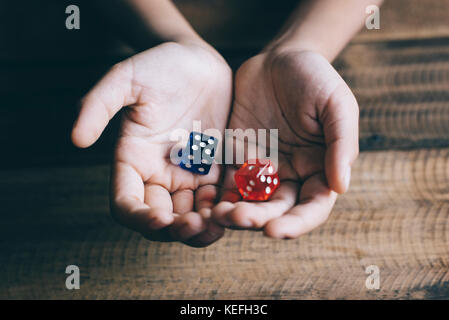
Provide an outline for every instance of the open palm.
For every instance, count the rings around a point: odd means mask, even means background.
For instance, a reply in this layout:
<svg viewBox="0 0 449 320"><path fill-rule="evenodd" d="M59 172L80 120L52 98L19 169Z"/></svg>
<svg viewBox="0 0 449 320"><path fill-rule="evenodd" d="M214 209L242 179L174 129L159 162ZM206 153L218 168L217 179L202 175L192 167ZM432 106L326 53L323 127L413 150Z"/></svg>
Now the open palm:
<svg viewBox="0 0 449 320"><path fill-rule="evenodd" d="M235 83L235 99L229 127L235 129L278 129L279 145L278 173L282 184L267 202L244 202L239 195L233 177L238 166L227 167L225 175L224 190L220 203L213 208L213 218L222 226L253 229L263 229L266 235L277 238L293 238L311 230L326 220L336 200L336 193L346 192L349 183L351 166L358 153L358 108L356 100L347 85L329 63L321 55L311 52L291 52L280 54L263 53L250 59L241 66L237 73Z"/></svg>
<svg viewBox="0 0 449 320"><path fill-rule="evenodd" d="M227 122L232 93L232 77L230 69L221 57L212 48L189 44L165 43L130 58L116 65L83 99L81 111L73 129L72 138L75 144L85 148L96 141L111 118L124 106L128 106L124 111L119 139L116 146L112 177L111 196L111 210L114 217L122 224L141 233L148 239L164 241L178 240L194 246L203 246L212 243L223 235L224 229L210 220L210 210L216 198L216 186L220 178L220 166L213 165L208 175L197 175L181 169L170 161L170 151L177 141L172 141L171 134L178 129L192 130L193 121L200 120L203 129L212 128L223 130Z"/></svg>

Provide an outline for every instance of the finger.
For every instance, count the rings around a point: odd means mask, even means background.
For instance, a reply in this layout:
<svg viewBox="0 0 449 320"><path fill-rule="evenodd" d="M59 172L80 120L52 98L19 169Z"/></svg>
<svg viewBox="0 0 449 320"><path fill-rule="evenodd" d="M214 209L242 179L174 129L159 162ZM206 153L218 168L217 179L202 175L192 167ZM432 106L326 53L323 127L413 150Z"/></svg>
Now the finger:
<svg viewBox="0 0 449 320"><path fill-rule="evenodd" d="M206 185L198 188L195 192L195 208L198 213L194 212L186 213L175 220L173 224L170 228L170 233L172 238L194 247L204 247L216 241L224 235L224 228L210 221L210 216L211 208L214 204L217 194L217 188L213 185Z"/></svg>
<svg viewBox="0 0 449 320"><path fill-rule="evenodd" d="M205 222L202 218L200 214L196 212L189 212L178 216L170 227L169 229L170 233L174 239L180 241L184 241L193 236L196 235L205 230L206 226Z"/></svg>
<svg viewBox="0 0 449 320"><path fill-rule="evenodd" d="M182 215L178 216L172 226L170 226L170 233L172 238L195 247L204 247L216 241L224 235L224 228L217 225L204 217L201 213L193 212L189 212Z"/></svg>
<svg viewBox="0 0 449 320"><path fill-rule="evenodd" d="M266 225L271 220L281 216L295 204L299 186L296 182L283 182L275 192L269 201L263 202L251 202L241 201L234 203L224 202L216 206L212 211L212 216L215 221L224 226L229 227L233 227L253 229L259 229Z"/></svg>
<svg viewBox="0 0 449 320"><path fill-rule="evenodd" d="M72 140L75 145L82 148L89 147L97 140L112 117L124 106L137 102L132 92L132 65L126 60L111 68L111 69L95 86L82 100L80 112L72 130Z"/></svg>
<svg viewBox="0 0 449 320"><path fill-rule="evenodd" d="M152 215L153 225L146 227L141 226L140 232L146 239L154 241L175 241L171 237L168 231L168 227L172 224L176 215L173 214L173 205L170 194L166 189L159 185L153 184L145 184L145 189L144 202L151 208L150 212Z"/></svg>
<svg viewBox="0 0 449 320"><path fill-rule="evenodd" d="M232 202L236 202L242 199L242 198L239 192L235 183L234 176L237 169L233 167L229 166L228 166L225 173L223 185L221 192L220 201Z"/></svg>
<svg viewBox="0 0 449 320"><path fill-rule="evenodd" d="M181 190L177 191L172 194L173 210L173 212L180 214L184 214L193 210L194 198L194 192L191 190L186 190L188 189L184 190Z"/></svg>
<svg viewBox="0 0 449 320"><path fill-rule="evenodd" d="M146 184L145 189L144 202L150 207L151 211L154 215L154 220L159 222L161 227L165 227L173 222L173 205L170 194L165 188L159 185L155 184ZM143 231L149 232L153 231L152 227L147 229ZM153 229L159 229L158 227Z"/></svg>
<svg viewBox="0 0 449 320"><path fill-rule="evenodd" d="M144 234L154 230L158 230L163 228L172 223L173 219L170 208L168 204L162 204L164 191L157 188L153 188L144 187L141 176L135 170L132 166L120 162L115 165L112 178L111 212L113 217L120 223L129 228ZM149 206L150 200L155 197L158 199L159 203L156 202ZM167 193L171 204L171 200L167 191Z"/></svg>
<svg viewBox="0 0 449 320"><path fill-rule="evenodd" d="M206 185L199 187L195 192L195 207L196 211L199 211L203 209L207 208L211 209L215 204L215 203L217 196L217 187L213 185Z"/></svg>
<svg viewBox="0 0 449 320"><path fill-rule="evenodd" d="M351 171L351 167L358 155L359 150L358 139L358 108L357 101L347 85L343 81L331 95L327 103L321 116L321 120L323 124L325 139L327 149L325 157L325 169L326 175L330 188L338 193L342 193L346 192L349 186Z"/></svg>
<svg viewBox="0 0 449 320"><path fill-rule="evenodd" d="M199 234L191 238L187 241L185 243L191 246L196 247L204 247L209 245L215 242L224 236L225 230L223 227L218 225L209 219L207 222L206 230L205 230Z"/></svg>
<svg viewBox="0 0 449 320"><path fill-rule="evenodd" d="M335 202L336 198L336 193L331 190L328 186L325 177L320 173L309 178L303 185L300 192L300 200L298 205L289 210L286 214L267 223L264 229L265 235L274 238L295 238L310 231L326 221Z"/></svg>

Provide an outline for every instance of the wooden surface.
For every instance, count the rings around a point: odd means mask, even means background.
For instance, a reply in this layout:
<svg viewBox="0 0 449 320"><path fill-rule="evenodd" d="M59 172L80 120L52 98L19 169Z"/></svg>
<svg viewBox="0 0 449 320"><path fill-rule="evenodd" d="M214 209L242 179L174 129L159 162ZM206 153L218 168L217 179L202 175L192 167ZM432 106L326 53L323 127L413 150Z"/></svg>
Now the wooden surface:
<svg viewBox="0 0 449 320"><path fill-rule="evenodd" d="M2 103L0 110L0 142L2 149L0 180L0 299L120 299L125 298L178 299L341 299L345 298L360 299L449 299L449 27L445 15L449 8L449 1L391 0L384 6L381 31L362 31L334 64L356 93L360 106L360 144L363 151L355 165L350 191L339 198L328 223L295 241L265 239L259 232L229 231L221 241L205 249L194 249L176 243L164 244L150 242L112 222L108 212L108 162L116 123L103 137L99 145L87 151L77 151L69 145L68 134L75 108L75 101L108 64L97 61L90 69L81 60L75 65L45 63L12 65L0 62L4 68L0 80L11 85L1 87ZM81 268L81 290L65 290L65 267L72 263ZM60 77L67 71L74 75L68 83L55 81L56 91L38 80L39 69ZM380 290L367 290L365 269L369 264L380 267ZM222 41L228 59L240 62L249 52L230 48ZM77 86L74 79L78 79L86 72L89 80ZM7 81L11 78L28 89L23 91ZM221 41L218 30L211 38ZM34 69L28 78L27 66Z"/></svg>
<svg viewBox="0 0 449 320"><path fill-rule="evenodd" d="M110 299L133 298L170 299L252 299L275 298L290 299L331 298L449 298L449 148L406 151L376 151L363 153L355 166L351 190L347 195L340 197L329 221L321 227L299 239L286 241L266 239L260 233L243 231L229 231L221 241L205 249L195 249L176 243L166 244L152 243L115 224L108 215L107 179L109 170L107 166L17 170L1 173L0 201L6 209L0 229L0 275L0 298L16 298L51 299L67 298ZM71 264L79 265L81 272L81 289L76 291L65 290L65 267ZM380 290L367 290L365 268L374 264L380 268Z"/></svg>
<svg viewBox="0 0 449 320"><path fill-rule="evenodd" d="M361 150L385 149L397 148L438 147L449 146L449 38L422 40L394 41L378 43L356 44L350 45L336 63L337 68L348 83L356 96L360 106L360 144Z"/></svg>

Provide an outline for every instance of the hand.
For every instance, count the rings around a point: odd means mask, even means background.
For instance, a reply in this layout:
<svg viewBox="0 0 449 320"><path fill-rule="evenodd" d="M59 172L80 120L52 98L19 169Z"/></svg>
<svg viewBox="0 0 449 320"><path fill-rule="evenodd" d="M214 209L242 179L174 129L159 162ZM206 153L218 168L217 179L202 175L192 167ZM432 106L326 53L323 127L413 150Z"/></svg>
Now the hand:
<svg viewBox="0 0 449 320"><path fill-rule="evenodd" d="M226 168L223 194L220 203L213 208L212 217L223 226L252 229L263 229L266 236L277 238L294 238L315 228L326 220L336 200L336 193L343 193L348 189L352 164L358 155L358 108L356 100L346 84L326 59L319 54L307 51L298 52L291 51L283 53L266 52L252 58L243 64L236 74L234 106L230 121L230 128L278 129L279 141L279 168L278 172L281 182L280 186L267 202L251 202L241 201L233 178L236 167Z"/></svg>
<svg viewBox="0 0 449 320"><path fill-rule="evenodd" d="M193 120L201 120L202 129L213 128L224 130L228 117L232 94L232 72L222 57L210 47L205 44L168 42L138 54L114 66L94 88L83 98L81 110L72 132L72 140L78 147L88 147L98 139L110 119L124 106L128 106L123 112L121 129L115 152L111 183L111 211L114 218L124 225L143 234L148 239L160 241L178 240L193 246L205 246L219 239L224 233L223 227L211 222L210 214L216 195L216 186L220 177L220 168L214 164L208 175L195 175L174 165L170 159L170 150L176 143L170 140L170 134L175 130L181 128L191 132Z"/></svg>

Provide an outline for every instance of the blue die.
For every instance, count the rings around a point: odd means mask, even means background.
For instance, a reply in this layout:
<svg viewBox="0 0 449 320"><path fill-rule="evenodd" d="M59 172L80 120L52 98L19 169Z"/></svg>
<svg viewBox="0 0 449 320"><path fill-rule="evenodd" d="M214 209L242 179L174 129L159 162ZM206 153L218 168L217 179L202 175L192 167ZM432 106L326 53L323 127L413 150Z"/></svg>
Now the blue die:
<svg viewBox="0 0 449 320"><path fill-rule="evenodd" d="M218 143L218 139L201 133L195 132L191 132L189 138L186 148L182 150L181 160L180 167L186 170L199 174L208 174L213 162L214 157L215 153Z"/></svg>

